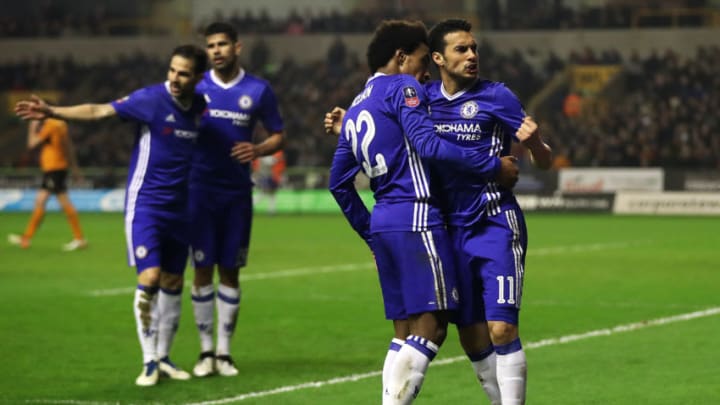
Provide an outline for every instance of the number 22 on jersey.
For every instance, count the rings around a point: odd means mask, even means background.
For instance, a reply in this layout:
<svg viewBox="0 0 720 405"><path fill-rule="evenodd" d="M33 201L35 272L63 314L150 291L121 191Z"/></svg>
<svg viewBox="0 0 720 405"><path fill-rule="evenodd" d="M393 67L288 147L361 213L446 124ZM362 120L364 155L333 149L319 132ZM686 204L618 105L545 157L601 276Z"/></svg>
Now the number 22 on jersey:
<svg viewBox="0 0 720 405"><path fill-rule="evenodd" d="M351 142L353 154L355 155L356 159L360 161L364 172L371 179L387 173L388 169L383 154L377 153L374 157L377 164L373 167L370 159L369 152L370 146L376 134L376 127L372 116L367 110L363 110L358 114L356 122L350 118L345 122L345 139ZM361 140L360 151L358 149L358 136ZM362 159L358 156L362 152Z"/></svg>

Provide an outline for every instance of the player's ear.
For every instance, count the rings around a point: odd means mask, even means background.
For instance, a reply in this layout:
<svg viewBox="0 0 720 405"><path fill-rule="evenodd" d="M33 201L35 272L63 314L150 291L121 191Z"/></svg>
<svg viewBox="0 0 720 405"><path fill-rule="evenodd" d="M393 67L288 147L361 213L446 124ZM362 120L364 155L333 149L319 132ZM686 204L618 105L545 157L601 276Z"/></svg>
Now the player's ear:
<svg viewBox="0 0 720 405"><path fill-rule="evenodd" d="M242 50L243 45L241 41L236 41L234 45L234 50L236 55L239 56Z"/></svg>
<svg viewBox="0 0 720 405"><path fill-rule="evenodd" d="M399 49L397 49L395 55L396 57L398 62L398 66L402 66L406 60L407 56L403 50Z"/></svg>
<svg viewBox="0 0 720 405"><path fill-rule="evenodd" d="M438 66L443 66L445 63L445 59L443 55L440 52L434 51L431 56L434 63Z"/></svg>

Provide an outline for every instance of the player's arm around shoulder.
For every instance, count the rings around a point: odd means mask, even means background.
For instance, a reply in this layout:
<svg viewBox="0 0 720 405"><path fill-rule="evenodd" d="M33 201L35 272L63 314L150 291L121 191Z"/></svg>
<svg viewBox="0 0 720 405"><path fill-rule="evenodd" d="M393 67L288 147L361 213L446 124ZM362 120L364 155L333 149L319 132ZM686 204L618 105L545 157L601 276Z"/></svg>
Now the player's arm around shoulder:
<svg viewBox="0 0 720 405"><path fill-rule="evenodd" d="M549 169L552 164L552 150L542 139L538 130L538 125L530 116L526 116L523 121L516 134L516 136L521 143L530 151L532 160L536 167L545 170Z"/></svg>

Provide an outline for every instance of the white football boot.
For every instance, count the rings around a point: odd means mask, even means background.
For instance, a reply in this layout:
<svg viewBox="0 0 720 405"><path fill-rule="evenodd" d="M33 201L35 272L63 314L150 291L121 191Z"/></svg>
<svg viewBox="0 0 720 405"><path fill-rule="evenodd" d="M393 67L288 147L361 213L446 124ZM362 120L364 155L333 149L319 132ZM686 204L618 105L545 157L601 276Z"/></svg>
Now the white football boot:
<svg viewBox="0 0 720 405"><path fill-rule="evenodd" d="M152 386L158 384L159 376L158 363L153 360L149 362L144 364L143 369L141 373L136 379L136 385L141 386Z"/></svg>
<svg viewBox="0 0 720 405"><path fill-rule="evenodd" d="M238 375L239 371L235 366L233 359L230 355L220 355L216 357L215 366L218 374L222 376L234 376Z"/></svg>
<svg viewBox="0 0 720 405"><path fill-rule="evenodd" d="M170 360L167 355L158 361L158 366L161 377L168 377L175 380L188 380L192 377L189 373L183 370L178 367Z"/></svg>
<svg viewBox="0 0 720 405"><path fill-rule="evenodd" d="M206 377L211 375L215 373L215 356L213 351L209 351L207 352L202 352L199 357L193 369L193 374L197 377Z"/></svg>
<svg viewBox="0 0 720 405"><path fill-rule="evenodd" d="M63 251L68 252L86 248L88 244L86 240L82 239L73 239L72 241L68 243L63 245L62 249Z"/></svg>

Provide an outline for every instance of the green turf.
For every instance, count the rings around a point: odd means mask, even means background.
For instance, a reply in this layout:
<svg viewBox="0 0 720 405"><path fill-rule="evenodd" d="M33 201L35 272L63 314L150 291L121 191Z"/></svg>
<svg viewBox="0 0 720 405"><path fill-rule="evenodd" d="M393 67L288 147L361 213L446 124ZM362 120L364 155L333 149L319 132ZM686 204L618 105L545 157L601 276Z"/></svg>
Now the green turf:
<svg viewBox="0 0 720 405"><path fill-rule="evenodd" d="M241 372L237 378L194 379L188 382L162 381L158 386L142 389L133 384L142 362L131 310L134 271L126 266L122 216L118 214L82 214L81 220L91 244L88 250L63 254L59 247L71 237L63 216L50 213L28 251L0 243L0 360L0 404L50 403L79 405L134 404L180 404L227 399L254 392L260 395L234 402L244 404L379 404L380 375L325 385L333 379L380 371L391 328L384 319L371 254L340 216L256 216L249 267L244 270L241 313L233 350ZM528 253L521 328L529 363L528 404L720 404L720 314L534 348L538 341L720 307L720 275L717 232L720 218L607 216L601 215L529 215L530 248ZM415 403L487 403L452 330ZM193 325L189 293L185 291L183 317L172 355L177 364L190 369L198 353L198 338ZM1 213L0 236L23 229L29 214ZM266 391L316 381L320 386L270 394ZM102 292L120 291L119 295L91 295Z"/></svg>

